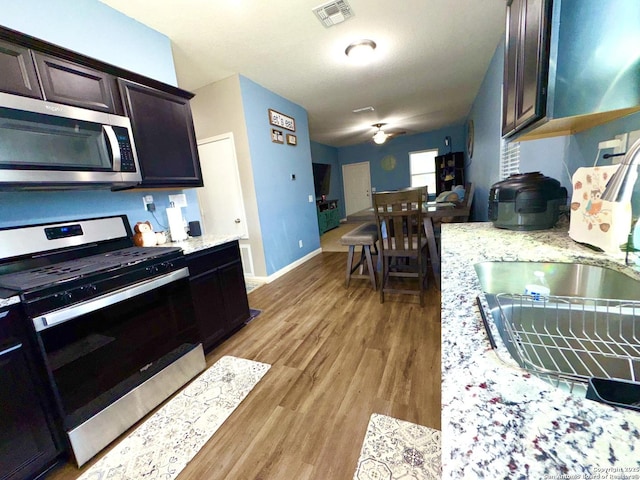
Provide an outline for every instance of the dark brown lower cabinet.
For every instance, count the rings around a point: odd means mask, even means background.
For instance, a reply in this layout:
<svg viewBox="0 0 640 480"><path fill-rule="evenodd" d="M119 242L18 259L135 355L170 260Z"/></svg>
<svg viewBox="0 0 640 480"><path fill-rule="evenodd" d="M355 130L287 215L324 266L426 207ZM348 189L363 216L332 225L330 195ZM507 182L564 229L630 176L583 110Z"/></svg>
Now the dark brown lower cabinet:
<svg viewBox="0 0 640 480"><path fill-rule="evenodd" d="M189 269L192 295L197 320L204 349L208 350L224 337L245 323L249 319L250 314L238 241L234 241L186 255Z"/></svg>
<svg viewBox="0 0 640 480"><path fill-rule="evenodd" d="M0 309L0 480L23 480L36 478L54 464L60 451L56 444L51 420L44 405L45 396L30 357L28 341L23 336L21 323L25 321L20 315L18 306Z"/></svg>

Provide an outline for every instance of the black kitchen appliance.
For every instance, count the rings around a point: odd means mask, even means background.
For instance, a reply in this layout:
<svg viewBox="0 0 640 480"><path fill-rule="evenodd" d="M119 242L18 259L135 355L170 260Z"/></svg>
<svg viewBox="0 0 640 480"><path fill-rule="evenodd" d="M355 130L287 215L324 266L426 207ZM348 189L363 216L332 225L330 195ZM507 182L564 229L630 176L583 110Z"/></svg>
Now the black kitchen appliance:
<svg viewBox="0 0 640 480"><path fill-rule="evenodd" d="M496 227L513 230L531 231L552 228L557 222L561 206L567 205L567 189L561 186L559 181L543 175L539 172L530 172L522 174L515 174L502 181L495 183L491 188L489 194L489 218Z"/></svg>
<svg viewBox="0 0 640 480"><path fill-rule="evenodd" d="M0 230L0 287L19 293L28 320L29 328L38 345L58 413L76 461L80 466L206 367L198 335L188 279L189 272L181 249L174 247L134 247L127 216L119 216L27 226Z"/></svg>

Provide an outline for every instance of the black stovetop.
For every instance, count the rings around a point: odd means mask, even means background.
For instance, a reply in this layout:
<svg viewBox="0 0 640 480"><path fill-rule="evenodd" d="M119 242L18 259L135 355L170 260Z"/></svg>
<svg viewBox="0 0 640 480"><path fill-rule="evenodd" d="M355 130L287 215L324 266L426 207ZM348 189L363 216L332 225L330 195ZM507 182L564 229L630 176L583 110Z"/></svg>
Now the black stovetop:
<svg viewBox="0 0 640 480"><path fill-rule="evenodd" d="M42 266L22 271L0 275L0 286L18 292L24 292L48 287L59 286L63 288L69 282L85 281L89 283L94 276L108 272L112 272L115 276L119 270L138 264L160 262L166 257L174 256L181 253L181 249L177 247L130 247L113 251Z"/></svg>

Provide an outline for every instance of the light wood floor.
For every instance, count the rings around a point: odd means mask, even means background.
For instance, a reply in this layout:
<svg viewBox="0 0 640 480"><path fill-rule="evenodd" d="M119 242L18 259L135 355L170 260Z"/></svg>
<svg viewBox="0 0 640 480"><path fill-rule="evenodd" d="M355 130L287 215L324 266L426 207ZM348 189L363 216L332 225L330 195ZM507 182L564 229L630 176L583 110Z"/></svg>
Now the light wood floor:
<svg viewBox="0 0 640 480"><path fill-rule="evenodd" d="M262 286L249 294L250 307L262 310L262 314L206 356L209 366L226 354L272 364L271 369L180 475L177 480L211 479L348 480L352 478L370 415L380 413L434 428L440 429L440 297L431 280L424 308L419 306L417 297L398 297L387 295L385 303L380 305L378 293L373 291L366 280L353 280L349 289L344 288L345 253L330 252L321 254L270 284ZM75 479L83 472L67 463L46 478L57 480Z"/></svg>

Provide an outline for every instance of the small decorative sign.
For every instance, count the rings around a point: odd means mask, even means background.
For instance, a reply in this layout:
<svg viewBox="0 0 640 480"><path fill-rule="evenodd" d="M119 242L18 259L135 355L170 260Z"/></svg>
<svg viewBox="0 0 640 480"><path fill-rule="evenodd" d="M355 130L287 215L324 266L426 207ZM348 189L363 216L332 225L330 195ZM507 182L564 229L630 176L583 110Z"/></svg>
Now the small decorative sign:
<svg viewBox="0 0 640 480"><path fill-rule="evenodd" d="M271 129L271 134L272 142L277 143L283 144L284 143L284 139L283 132L279 130L275 129Z"/></svg>
<svg viewBox="0 0 640 480"><path fill-rule="evenodd" d="M287 134L286 136L287 144L289 145L296 146L297 144L297 138L295 135L291 134Z"/></svg>
<svg viewBox="0 0 640 480"><path fill-rule="evenodd" d="M295 131L295 122L294 118L287 116L276 111L271 109L268 109L269 114L269 118L270 124L279 127L292 131Z"/></svg>

